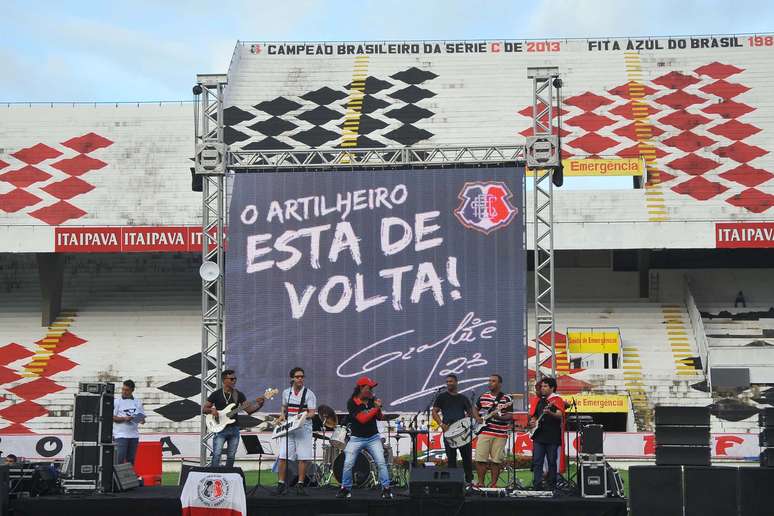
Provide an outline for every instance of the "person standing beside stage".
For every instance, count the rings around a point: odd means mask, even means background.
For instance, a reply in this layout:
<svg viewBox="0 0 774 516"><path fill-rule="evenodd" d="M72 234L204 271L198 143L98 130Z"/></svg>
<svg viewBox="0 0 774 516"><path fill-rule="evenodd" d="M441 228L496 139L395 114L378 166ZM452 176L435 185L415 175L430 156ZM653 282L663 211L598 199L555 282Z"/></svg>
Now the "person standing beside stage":
<svg viewBox="0 0 774 516"><path fill-rule="evenodd" d="M563 422L565 407L562 398L555 393L557 386L556 380L551 377L544 377L540 383L541 395L530 415L530 427L537 427L532 437L533 443L533 459L532 463L533 475L533 488L537 489L542 487L551 490L556 486L557 472L557 459L562 440ZM547 479L543 483L544 460L548 463Z"/></svg>
<svg viewBox="0 0 774 516"><path fill-rule="evenodd" d="M119 465L128 462L134 465L139 438L139 430L138 425L145 423L145 416L142 401L132 396L136 385L130 378L123 382L121 389L121 396L114 400L113 423L113 438L116 444L115 461Z"/></svg>
<svg viewBox="0 0 774 516"><path fill-rule="evenodd" d="M433 406L432 417L442 429L444 433L448 431L450 425L465 418L476 418L473 412L471 401L468 397L458 392L458 378L454 373L446 376L446 390L438 395ZM473 480L472 465L472 441L458 448L452 448L444 437L444 445L449 468L457 468L457 450L461 454L466 483L470 484Z"/></svg>
<svg viewBox="0 0 774 516"><path fill-rule="evenodd" d="M278 483L275 494L281 495L286 492L287 459L298 461L298 479L297 490L298 494L304 494L304 483L306 475L306 466L308 462L314 459L313 442L312 417L316 414L317 402L315 394L305 386L305 371L298 366L290 370L291 386L282 393L282 408L280 417L276 424L280 424L287 418L294 417L306 410L307 417L302 427L295 430L277 441L278 458L279 460Z"/></svg>
<svg viewBox="0 0 774 516"><path fill-rule="evenodd" d="M249 414L258 411L263 405L265 400L262 396L257 398L253 404L248 403L244 394L236 390L235 386L237 379L234 370L228 369L221 372L222 388L210 394L202 409L202 414L209 414L217 418L219 415L219 411L223 410L232 403ZM214 467L219 466L224 444L228 442L226 467L233 467L240 436L239 427L235 417L235 422L229 424L222 430L213 435L213 451L210 466Z"/></svg>
<svg viewBox="0 0 774 516"><path fill-rule="evenodd" d="M353 468L357 458L362 449L367 448L377 465L382 489L381 497L391 499L393 495L390 488L389 472L385 461L382 440L377 427L377 420L383 419L381 408L382 404L381 400L375 399L372 389L379 385L370 378L363 376L358 379L353 393L347 404L349 415L348 419L351 432L351 436L344 451L345 455L341 487L336 497L350 499L353 482Z"/></svg>
<svg viewBox="0 0 774 516"><path fill-rule="evenodd" d="M504 458L505 446L511 422L512 402L511 397L502 392L502 377L498 374L492 374L489 378L489 390L480 396L474 408L474 413L477 418L482 416L481 412L485 411L485 415L496 412L500 414L491 417L478 436L475 459L478 479L478 486L484 487L487 468L491 468L492 477L490 487L496 487Z"/></svg>

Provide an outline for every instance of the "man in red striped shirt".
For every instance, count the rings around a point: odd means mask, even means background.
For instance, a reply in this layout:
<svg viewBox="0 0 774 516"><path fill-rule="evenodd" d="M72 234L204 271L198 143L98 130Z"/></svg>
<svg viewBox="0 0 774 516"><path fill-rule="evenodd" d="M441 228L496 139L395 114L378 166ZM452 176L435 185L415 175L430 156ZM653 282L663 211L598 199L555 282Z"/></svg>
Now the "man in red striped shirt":
<svg viewBox="0 0 774 516"><path fill-rule="evenodd" d="M484 486L486 472L489 467L492 474L490 487L496 487L500 474L511 418L511 407L512 401L511 397L502 392L502 377L498 374L492 374L489 379L489 390L480 396L475 405L476 417L485 417L494 412L500 413L491 417L478 436L475 457L479 487Z"/></svg>

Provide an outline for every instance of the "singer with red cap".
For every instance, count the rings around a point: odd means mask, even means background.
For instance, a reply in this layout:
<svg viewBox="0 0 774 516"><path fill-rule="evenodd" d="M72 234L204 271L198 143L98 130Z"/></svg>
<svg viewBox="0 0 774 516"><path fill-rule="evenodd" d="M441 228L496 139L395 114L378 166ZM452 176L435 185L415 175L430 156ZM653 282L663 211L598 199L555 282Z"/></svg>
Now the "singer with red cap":
<svg viewBox="0 0 774 516"><path fill-rule="evenodd" d="M379 480L382 487L382 498L393 498L390 486L389 472L385 461L382 441L377 426L377 421L384 418L381 410L382 404L381 400L375 398L373 390L378 384L369 377L362 376L357 381L352 395L347 404L349 415L349 424L351 432L351 436L346 446L341 486L336 498L351 498L351 492L353 481L353 468L359 453L366 447L376 463L379 474Z"/></svg>

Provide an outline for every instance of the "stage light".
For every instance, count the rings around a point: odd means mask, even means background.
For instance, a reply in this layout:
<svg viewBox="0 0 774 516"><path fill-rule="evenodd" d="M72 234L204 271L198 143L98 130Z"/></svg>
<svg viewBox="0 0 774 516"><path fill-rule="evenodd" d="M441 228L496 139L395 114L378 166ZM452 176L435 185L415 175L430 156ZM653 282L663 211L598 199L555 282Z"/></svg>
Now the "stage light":
<svg viewBox="0 0 774 516"><path fill-rule="evenodd" d="M203 89L201 85L200 84L196 84L192 89L194 95L196 96L200 95L203 91Z"/></svg>
<svg viewBox="0 0 774 516"><path fill-rule="evenodd" d="M560 88L563 86L563 82L561 78L557 77L556 76L553 80L553 86L556 88Z"/></svg>

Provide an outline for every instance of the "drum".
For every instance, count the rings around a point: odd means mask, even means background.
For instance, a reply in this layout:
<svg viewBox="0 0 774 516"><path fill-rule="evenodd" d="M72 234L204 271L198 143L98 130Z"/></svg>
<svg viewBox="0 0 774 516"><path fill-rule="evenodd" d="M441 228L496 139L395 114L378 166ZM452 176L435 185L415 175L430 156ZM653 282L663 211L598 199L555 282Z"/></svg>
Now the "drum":
<svg viewBox="0 0 774 516"><path fill-rule="evenodd" d="M360 451L355 461L353 468L353 487L360 488L372 486L374 482L378 477L378 471L375 462L369 452L365 449ZM343 478L343 469L345 458L345 453L340 453L333 463L333 475L340 484Z"/></svg>
<svg viewBox="0 0 774 516"><path fill-rule="evenodd" d="M325 444L323 447L323 464L332 465L338 456L342 454L342 450L333 446L329 444Z"/></svg>
<svg viewBox="0 0 774 516"><path fill-rule="evenodd" d="M454 448L458 448L470 442L476 435L476 422L471 420L470 418L463 418L450 425L443 437L450 447Z"/></svg>
<svg viewBox="0 0 774 516"><path fill-rule="evenodd" d="M336 448L343 450L346 446L348 439L348 431L347 427L339 425L341 426L336 426L331 435L330 440L331 445Z"/></svg>

